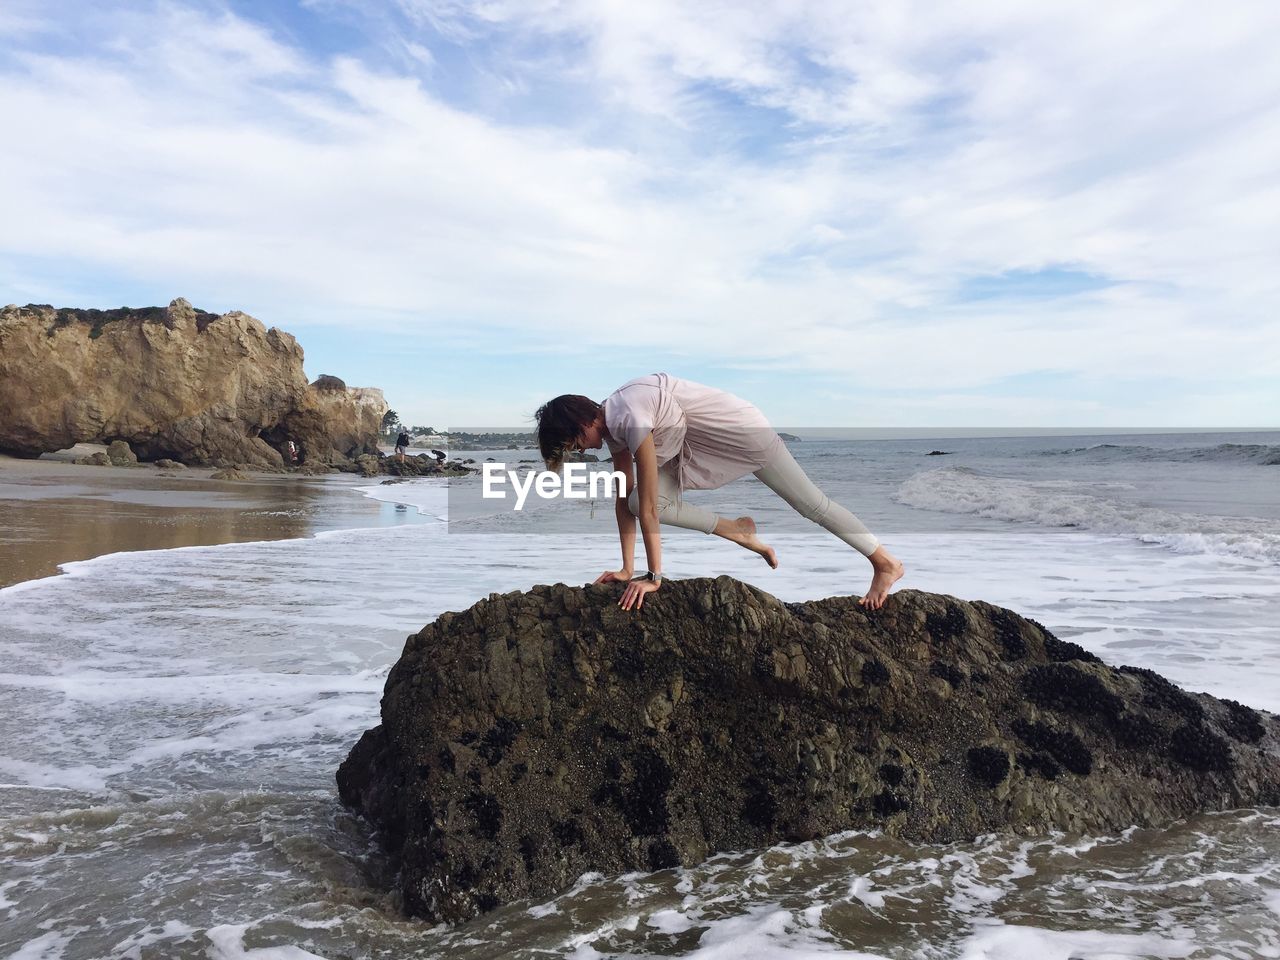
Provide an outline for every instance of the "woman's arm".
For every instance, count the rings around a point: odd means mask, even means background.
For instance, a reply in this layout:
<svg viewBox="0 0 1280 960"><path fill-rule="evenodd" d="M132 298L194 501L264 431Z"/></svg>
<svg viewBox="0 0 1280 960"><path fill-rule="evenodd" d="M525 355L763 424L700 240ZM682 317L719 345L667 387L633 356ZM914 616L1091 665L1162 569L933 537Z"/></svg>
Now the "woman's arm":
<svg viewBox="0 0 1280 960"><path fill-rule="evenodd" d="M637 448L635 456L636 489L638 496L638 515L648 562L648 569L655 573L661 573L661 549L660 526L657 503L658 469L654 443L651 434ZM618 603L624 609L631 609L633 605L638 609L642 607L644 596L659 589L660 583L648 580L631 580Z"/></svg>
<svg viewBox="0 0 1280 960"><path fill-rule="evenodd" d="M657 504L658 470L655 445L651 434L638 447L635 460L638 497L638 516L647 556L649 570L656 573L661 572L661 550L660 527Z"/></svg>
<svg viewBox="0 0 1280 960"><path fill-rule="evenodd" d="M615 512L620 538L622 558L622 569L618 571L607 571L594 582L629 581L634 571L635 519L629 508L627 497L635 483L632 456L629 450L625 449L613 455L613 470L621 473L627 478L624 490L614 490Z"/></svg>

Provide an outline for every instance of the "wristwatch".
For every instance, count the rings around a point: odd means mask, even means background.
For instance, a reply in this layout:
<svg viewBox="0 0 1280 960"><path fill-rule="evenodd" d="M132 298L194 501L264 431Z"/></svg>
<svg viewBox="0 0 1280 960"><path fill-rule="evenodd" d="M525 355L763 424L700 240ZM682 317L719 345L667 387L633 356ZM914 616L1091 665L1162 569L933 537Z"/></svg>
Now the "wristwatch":
<svg viewBox="0 0 1280 960"><path fill-rule="evenodd" d="M661 583L663 580L663 575L661 572L647 571L645 575L635 578L641 580L650 581L656 583Z"/></svg>

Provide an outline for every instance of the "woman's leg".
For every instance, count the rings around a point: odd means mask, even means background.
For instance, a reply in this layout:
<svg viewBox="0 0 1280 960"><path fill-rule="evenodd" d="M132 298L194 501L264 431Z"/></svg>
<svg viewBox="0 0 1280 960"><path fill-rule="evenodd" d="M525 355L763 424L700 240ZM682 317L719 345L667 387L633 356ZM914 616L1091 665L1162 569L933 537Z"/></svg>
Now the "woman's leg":
<svg viewBox="0 0 1280 960"><path fill-rule="evenodd" d="M875 610L882 605L890 587L903 575L903 566L879 542L861 521L843 506L829 499L807 476L784 445L776 458L754 474L805 518L817 523L867 557L874 569L872 584L861 602Z"/></svg>
<svg viewBox="0 0 1280 960"><path fill-rule="evenodd" d="M806 519L817 523L864 555L869 557L879 546L879 541L858 518L840 504L830 500L805 474L785 445L773 460L754 474Z"/></svg>
<svg viewBox="0 0 1280 960"><path fill-rule="evenodd" d="M717 515L690 503L677 496L677 482L673 471L664 467L658 470L657 506L661 523L700 531L707 534L715 533L720 519ZM628 507L633 515L638 516L638 489L633 489L628 497Z"/></svg>
<svg viewBox="0 0 1280 960"><path fill-rule="evenodd" d="M690 503L677 496L678 485L673 470L663 468L658 471L659 484L657 498L660 523L701 531L707 534L714 534L744 547L760 555L772 567L776 568L777 560L774 550L761 542L756 535L755 524L749 516L735 519L725 518ZM633 489L628 498L628 507L633 515L638 515L638 491Z"/></svg>

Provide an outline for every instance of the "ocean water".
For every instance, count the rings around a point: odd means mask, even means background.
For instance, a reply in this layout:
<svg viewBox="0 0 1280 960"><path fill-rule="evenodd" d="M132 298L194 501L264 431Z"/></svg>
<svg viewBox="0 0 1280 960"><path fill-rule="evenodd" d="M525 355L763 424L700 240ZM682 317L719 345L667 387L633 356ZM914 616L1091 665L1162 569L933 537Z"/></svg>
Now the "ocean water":
<svg viewBox="0 0 1280 960"><path fill-rule="evenodd" d="M386 865L363 822L339 806L332 775L362 731L377 723L380 691L408 633L485 595L552 582L587 582L618 561L611 505L577 501L534 512L446 519L452 500L442 481L414 481L352 490L403 513L404 525L327 531L313 538L117 554L65 565L62 574L0 591L0 958L574 957L848 957L939 958L1280 957L1280 809L1240 810L1112 836L994 835L955 845L914 845L865 831L761 850L726 852L695 868L618 876L588 875L551 900L513 904L464 925L434 927L399 916ZM797 443L792 451L817 484L864 519L908 566L903 585L1007 605L1114 662L1151 667L1184 685L1280 712L1280 434L1254 434ZM723 540L664 530L664 570L672 577L732 574L789 601L862 591L870 577L864 561L750 479L690 497L727 515L751 514L781 557L778 571Z"/></svg>

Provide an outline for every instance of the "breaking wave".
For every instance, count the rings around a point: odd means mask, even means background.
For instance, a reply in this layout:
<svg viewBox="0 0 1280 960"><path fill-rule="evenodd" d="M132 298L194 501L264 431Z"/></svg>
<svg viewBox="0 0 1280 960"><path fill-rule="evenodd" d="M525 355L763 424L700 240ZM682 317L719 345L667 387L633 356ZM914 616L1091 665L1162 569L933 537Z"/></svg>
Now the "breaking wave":
<svg viewBox="0 0 1280 960"><path fill-rule="evenodd" d="M1137 503L1104 498L1066 488L1059 482L1053 484L989 476L961 466L918 472L903 482L893 497L897 502L921 509L957 514L970 514L1014 522L1032 523L1047 527L1074 528L1106 535L1133 537L1143 542L1159 544L1181 553L1219 554L1280 564L1280 522L1256 518L1179 513Z"/></svg>
<svg viewBox="0 0 1280 960"><path fill-rule="evenodd" d="M1101 443L1087 446L1040 451L1041 456L1066 456L1095 462L1122 461L1144 461L1234 463L1264 465L1280 465L1280 445L1227 443L1206 447L1165 448L1137 445Z"/></svg>

